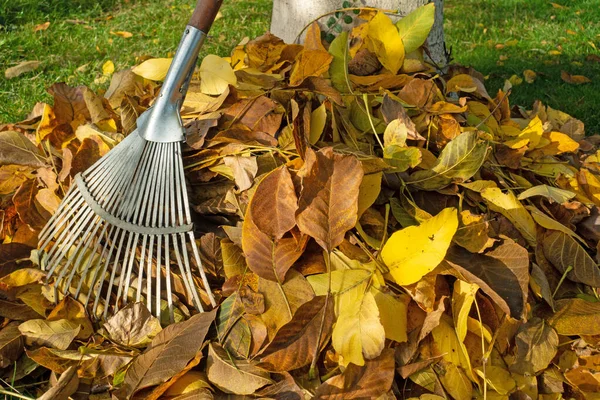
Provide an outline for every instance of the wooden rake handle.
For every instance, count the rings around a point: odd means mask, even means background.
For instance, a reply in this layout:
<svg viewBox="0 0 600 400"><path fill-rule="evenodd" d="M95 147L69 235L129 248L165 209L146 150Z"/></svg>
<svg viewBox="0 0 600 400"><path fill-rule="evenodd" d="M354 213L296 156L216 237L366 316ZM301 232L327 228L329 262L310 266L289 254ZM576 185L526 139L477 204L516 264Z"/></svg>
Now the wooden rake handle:
<svg viewBox="0 0 600 400"><path fill-rule="evenodd" d="M204 33L208 33L213 23L222 4L223 0L198 0L196 7L188 25L192 26L204 32Z"/></svg>

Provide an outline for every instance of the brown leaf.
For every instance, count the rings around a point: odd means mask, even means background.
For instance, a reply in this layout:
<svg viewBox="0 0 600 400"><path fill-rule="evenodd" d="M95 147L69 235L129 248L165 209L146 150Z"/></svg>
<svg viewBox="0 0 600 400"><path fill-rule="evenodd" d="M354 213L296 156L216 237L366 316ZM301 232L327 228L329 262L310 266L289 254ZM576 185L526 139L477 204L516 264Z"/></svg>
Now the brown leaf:
<svg viewBox="0 0 600 400"><path fill-rule="evenodd" d="M312 237L326 250L330 252L342 242L347 231L355 226L357 219L359 189L363 175L363 171L359 161L353 156L336 155L329 146L317 152L308 149L306 160L301 172L303 179L303 186L299 201L299 206L296 218L299 228L305 233Z"/></svg>
<svg viewBox="0 0 600 400"><path fill-rule="evenodd" d="M322 50L311 50L305 48L298 57L292 69L290 80L290 86L298 86L308 77L313 77L311 76L319 77L326 73L329 69L329 67L334 57L326 51Z"/></svg>
<svg viewBox="0 0 600 400"><path fill-rule="evenodd" d="M315 352L322 349L331 332L334 320L333 301L329 300L326 308L325 296L317 296L310 301L301 305L294 315L291 321L282 327L261 355L261 362L266 364L265 368L272 371L290 371L310 364ZM320 331L322 322L324 327ZM320 338L318 344L316 338Z"/></svg>
<svg viewBox="0 0 600 400"><path fill-rule="evenodd" d="M46 165L45 159L42 152L29 140L22 133L11 131L0 132L0 165L19 165L28 166L36 168L43 167Z"/></svg>
<svg viewBox="0 0 600 400"><path fill-rule="evenodd" d="M127 371L122 385L117 393L120 398L131 398L136 392L145 388L161 384L165 382L185 368L189 361L193 359L201 349L208 330L216 315L216 308L215 310L194 315L187 321L170 325L158 334L144 353L137 357Z"/></svg>
<svg viewBox="0 0 600 400"><path fill-rule="evenodd" d="M38 208L35 199L38 193L37 180L30 180L22 184L13 197L13 202L20 217L23 222L29 225L32 229L37 230L43 228L46 222L50 218L50 214L42 208Z"/></svg>
<svg viewBox="0 0 600 400"><path fill-rule="evenodd" d="M0 368L5 368L9 366L19 358L23 351L24 343L22 335L18 328L19 324L18 322L11 322L0 330Z"/></svg>
<svg viewBox="0 0 600 400"><path fill-rule="evenodd" d="M582 75L572 75L563 70L562 72L561 70L561 79L566 82L572 84L578 85L581 84L590 83L591 81L590 79Z"/></svg>
<svg viewBox="0 0 600 400"><path fill-rule="evenodd" d="M515 339L515 343L517 348L515 362L510 367L511 372L516 372L520 374L534 374L542 370L546 369L558 351L559 338L554 329L543 320L539 318L533 318L520 327Z"/></svg>
<svg viewBox="0 0 600 400"><path fill-rule="evenodd" d="M556 307L558 310L547 322L554 327L559 335L600 335L600 303L596 302L590 302L577 298L565 299L556 301Z"/></svg>
<svg viewBox="0 0 600 400"><path fill-rule="evenodd" d="M142 79L132 72L130 68L126 70L118 71L112 76L110 85L104 96L107 98L110 105L114 110L121 106L123 100L128 96L138 95L143 93L141 86L138 82Z"/></svg>
<svg viewBox="0 0 600 400"><path fill-rule="evenodd" d="M257 173L258 169L256 157L228 156L223 159L226 166L230 167L233 172L234 179L239 191L243 191L248 189L252 186L253 180Z"/></svg>
<svg viewBox="0 0 600 400"><path fill-rule="evenodd" d="M279 59L286 46L283 40L267 32L266 34L254 39L247 43L245 48L248 59L248 65L252 68L257 68L263 72L272 68Z"/></svg>
<svg viewBox="0 0 600 400"><path fill-rule="evenodd" d="M19 243L5 243L0 245L0 277L3 277L20 268L26 268L31 266L30 255L33 248L27 245Z"/></svg>
<svg viewBox="0 0 600 400"><path fill-rule="evenodd" d="M63 319L65 319L80 325L81 328L77 337L77 339L87 339L95 332L91 322L88 317L84 306L79 302L70 296L65 296L47 317L47 321L57 321Z"/></svg>
<svg viewBox="0 0 600 400"><path fill-rule="evenodd" d="M210 343L207 364L207 374L210 381L220 389L227 393L242 395L252 394L258 389L272 382L268 372L255 365L252 361L232 359L222 347L215 343Z"/></svg>
<svg viewBox="0 0 600 400"><path fill-rule="evenodd" d="M600 287L600 270L597 264L579 243L569 235L560 231L548 230L545 235L542 244L545 257L562 273L565 273L570 266L572 270L567 273L567 278L575 282L580 282L593 287Z"/></svg>
<svg viewBox="0 0 600 400"><path fill-rule="evenodd" d="M249 206L249 211L255 224L258 228L272 239L281 239L283 235L296 225L296 223L294 215L298 207L294 185L290 174L288 170L285 166L281 166L266 176L258 185Z"/></svg>
<svg viewBox="0 0 600 400"><path fill-rule="evenodd" d="M79 386L79 378L77 372L77 367L72 366L63 373L62 373L56 385L51 388L37 400L56 400L67 399L76 392Z"/></svg>
<svg viewBox="0 0 600 400"><path fill-rule="evenodd" d="M100 157L100 149L98 143L89 137L84 139L73 158L70 172L71 176L75 176L76 174L82 172L86 170L94 164Z"/></svg>
<svg viewBox="0 0 600 400"><path fill-rule="evenodd" d="M528 271L529 259L527 250L514 242L508 241L492 251L482 254L472 254L461 248L452 245L447 254L446 262L460 274L465 281L479 285L482 290L495 301L499 307L516 319L520 319L523 314L527 297L527 288L529 277Z"/></svg>
<svg viewBox="0 0 600 400"><path fill-rule="evenodd" d="M357 366L353 364L349 364L342 374L331 378L318 387L315 393L315 399L354 399L377 398L383 395L390 390L394 379L394 370L395 366L394 353L393 349L384 349L380 356L371 360L366 360L364 366Z"/></svg>
<svg viewBox="0 0 600 400"><path fill-rule="evenodd" d="M424 108L432 104L437 100L443 100L442 94L433 81L421 79L413 79L398 93L398 97L408 104L420 108Z"/></svg>
<svg viewBox="0 0 600 400"><path fill-rule="evenodd" d="M138 302L129 305L120 310L105 323L103 324L103 328L110 339L117 343L126 347L134 347L138 348L147 346L161 330L160 321L150 313L144 303Z"/></svg>
<svg viewBox="0 0 600 400"><path fill-rule="evenodd" d="M32 71L36 69L41 65L40 61L24 61L13 67L7 68L5 71L5 79L11 79L17 77L25 73Z"/></svg>
<svg viewBox="0 0 600 400"><path fill-rule="evenodd" d="M57 120L59 124L67 123L67 124L80 117L80 116L87 120L91 119L84 97L84 93L88 90L85 86L81 86L74 88L69 86L64 83L56 83L47 90L54 98L54 104L53 109Z"/></svg>
<svg viewBox="0 0 600 400"><path fill-rule="evenodd" d="M298 242L294 237L285 237L274 240L260 230L255 224L252 217L249 213L250 207L245 217L242 233L242 246L248 266L251 270L261 277L279 283L283 283L288 271L297 259L302 255L306 241Z"/></svg>

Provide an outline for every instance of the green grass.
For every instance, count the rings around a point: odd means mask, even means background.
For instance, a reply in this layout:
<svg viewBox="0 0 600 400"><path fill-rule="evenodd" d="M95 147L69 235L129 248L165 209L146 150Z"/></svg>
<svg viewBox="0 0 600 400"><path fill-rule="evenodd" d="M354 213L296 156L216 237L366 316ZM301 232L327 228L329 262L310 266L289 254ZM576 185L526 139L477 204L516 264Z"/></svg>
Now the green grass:
<svg viewBox="0 0 600 400"><path fill-rule="evenodd" d="M600 133L600 63L585 60L587 55L600 53L600 27L600 8L597 0L552 0L568 7L564 9L556 8L547 0L445 0L445 32L448 44L452 46L452 55L460 63L472 66L490 78L485 83L491 96L513 75L523 76L523 70L530 69L539 74L537 79L532 85L525 82L513 88L510 98L512 105L520 105L530 109L534 99L539 99L545 104L563 111L584 121L587 135ZM580 85L569 84L561 80L561 69L573 75L583 75L591 79L591 83ZM496 44L503 44L512 40L518 40L515 45L497 49ZM549 55L550 50L560 50L560 55ZM500 62L500 56L507 56L506 60Z"/></svg>
<svg viewBox="0 0 600 400"><path fill-rule="evenodd" d="M87 85L94 89L107 89L109 81L102 82L102 65L109 60L113 61L117 70L133 66L143 57L166 57L175 50L195 4L195 0L161 0L115 1L111 10L103 12L100 6L108 4L111 0L97 2L92 0L54 0L55 3L74 5L70 13L65 13L64 7L54 9L34 7L38 0L0 0L0 4L16 2L17 6L0 7L0 20L13 20L0 34L0 122L15 122L24 118L37 101L52 101L45 89L56 82L65 82L71 85ZM201 53L208 54L228 55L233 47L246 36L253 38L265 32L269 27L271 8L271 0L227 0L222 9L223 17L216 21ZM4 70L26 60L40 60L43 66L34 71L9 80L4 78ZM47 30L34 32L34 26L47 21L52 22ZM113 35L111 31L128 31L134 35L130 39ZM19 5L28 12L18 12Z"/></svg>
<svg viewBox="0 0 600 400"><path fill-rule="evenodd" d="M45 89L53 83L63 81L73 85L87 85L98 90L106 89L108 82L102 82L102 65L109 60L113 61L117 70L132 66L144 56L166 56L176 48L182 29L191 13L194 0L51 0L44 2L36 0L0 0L0 61L0 72L24 60L38 60L43 63L40 69L11 80L0 77L0 122L14 122L24 118L36 102L51 100ZM564 9L554 8L547 0L446 0L445 17L446 38L454 60L474 67L488 77L485 83L491 95L504 86L504 81L513 75L522 76L524 69L531 69L539 75L533 84L524 83L513 87L511 104L530 108L535 98L585 121L587 134L600 133L600 64L586 60L586 56L600 53L596 48L600 48L600 8L597 0L553 0L569 7ZM233 46L245 36L255 37L265 32L269 26L272 0L225 0L222 19L217 21L202 53L228 55ZM593 83L577 86L562 82L561 70L589 77ZM110 31L129 31L134 37L127 39L112 35ZM47 21L52 23L46 31L34 32L34 26ZM496 45L505 43L516 40L516 44L499 49ZM550 55L550 50L560 50L561 55ZM85 23L73 23L66 20L79 20Z"/></svg>

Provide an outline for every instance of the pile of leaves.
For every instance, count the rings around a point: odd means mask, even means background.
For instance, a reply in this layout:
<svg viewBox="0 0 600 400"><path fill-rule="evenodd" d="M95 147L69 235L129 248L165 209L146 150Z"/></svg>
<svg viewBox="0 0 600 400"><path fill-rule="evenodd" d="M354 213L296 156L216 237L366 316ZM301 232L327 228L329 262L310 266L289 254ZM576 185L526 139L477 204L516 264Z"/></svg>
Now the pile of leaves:
<svg viewBox="0 0 600 400"><path fill-rule="evenodd" d="M427 5L394 24L382 11L362 10L363 23L335 38L326 49L318 25L309 27L304 45L288 44L269 34L239 44L228 59L210 55L204 58L181 110L189 136L183 152L203 263L220 307L195 316L185 289L176 290L177 322L166 327L140 303L130 304L105 321L97 321L76 298L58 298L37 267L36 237L77 175L135 129L136 118L152 104L171 60L150 58L131 70L116 72L105 94L57 83L49 89L55 104L38 104L25 121L0 127L0 317L0 362L3 391L34 397L46 391L42 399L97 398L200 399L231 395L283 399L325 398L530 399L599 399L600 385L600 271L598 267L600 228L600 155L597 137L585 137L583 122L537 102L531 110L509 104L509 91L490 96L480 73L454 64L442 70L428 63L423 44L433 23L433 5Z"/></svg>

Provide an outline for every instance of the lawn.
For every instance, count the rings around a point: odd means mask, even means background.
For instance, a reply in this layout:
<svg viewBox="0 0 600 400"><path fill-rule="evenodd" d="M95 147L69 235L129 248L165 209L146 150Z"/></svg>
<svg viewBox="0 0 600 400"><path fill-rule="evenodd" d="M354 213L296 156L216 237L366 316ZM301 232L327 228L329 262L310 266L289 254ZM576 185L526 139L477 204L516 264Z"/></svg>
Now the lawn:
<svg viewBox="0 0 600 400"><path fill-rule="evenodd" d="M83 84L101 90L108 86L108 80L102 73L102 65L110 59L119 70L135 64L145 57L167 56L176 48L183 26L191 13L193 1L129 0L74 0L68 1L0 0L0 72L24 60L39 60L43 65L35 71L10 80L0 77L0 123L23 119L37 101L49 101L50 97L44 90L53 83L63 81L73 85ZM535 98L585 121L587 134L600 133L600 114L596 111L600 104L600 62L589 55L600 55L600 8L595 0L556 0L555 4L544 0L446 0L445 26L447 41L455 61L475 67L488 78L486 86L492 94L514 75L521 78L525 69L537 72L537 79L531 84L524 82L513 87L512 103L530 108ZM222 11L223 17L216 22L203 53L226 55L244 36L255 37L268 30L271 10L271 0L226 0ZM561 71L590 78L592 83L574 86L561 80ZM50 21L48 29L35 31L36 25ZM130 38L119 36L118 32L130 32Z"/></svg>

